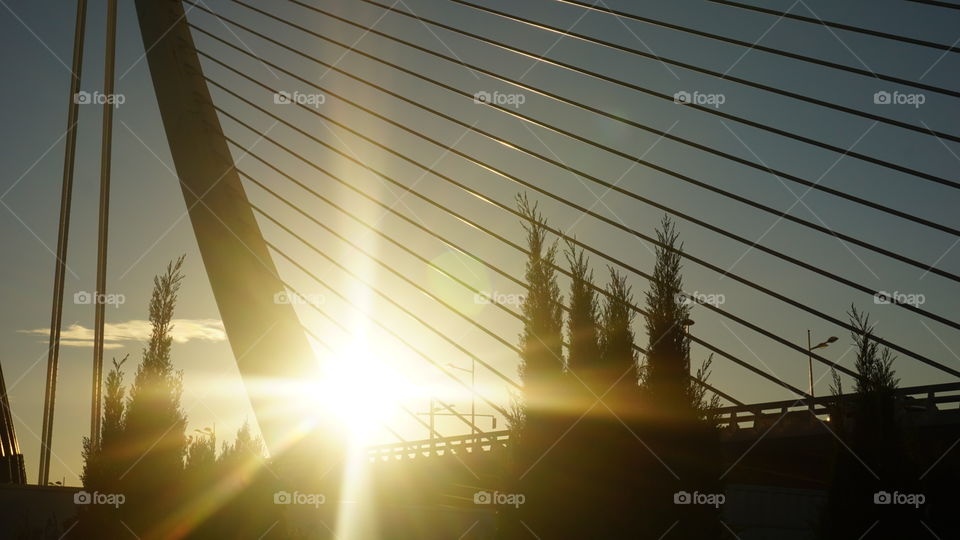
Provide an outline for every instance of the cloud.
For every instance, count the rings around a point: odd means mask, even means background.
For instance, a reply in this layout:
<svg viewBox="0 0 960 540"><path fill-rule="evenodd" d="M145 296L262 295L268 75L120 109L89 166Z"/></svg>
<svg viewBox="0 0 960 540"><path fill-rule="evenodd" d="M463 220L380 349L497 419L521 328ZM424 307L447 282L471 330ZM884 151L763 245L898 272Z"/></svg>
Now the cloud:
<svg viewBox="0 0 960 540"><path fill-rule="evenodd" d="M217 319L173 319L172 340L179 344L195 341L221 342L226 340L226 335L221 321ZM122 348L127 342L135 342L144 343L149 340L152 328L148 320L131 320L126 322L116 323L105 323L104 328L104 349L111 349ZM61 331L61 345L67 347L93 347L94 330L78 324L73 324ZM17 332L32 335L49 336L49 328L43 329L21 330Z"/></svg>

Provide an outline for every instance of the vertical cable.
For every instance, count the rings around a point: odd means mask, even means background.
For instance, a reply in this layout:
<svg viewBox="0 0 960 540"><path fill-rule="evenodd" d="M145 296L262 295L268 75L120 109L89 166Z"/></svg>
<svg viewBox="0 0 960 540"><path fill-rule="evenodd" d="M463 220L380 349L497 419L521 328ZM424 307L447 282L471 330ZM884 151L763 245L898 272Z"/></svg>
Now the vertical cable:
<svg viewBox="0 0 960 540"><path fill-rule="evenodd" d="M68 241L77 134L76 128L78 112L86 15L87 0L78 0L68 112L68 121L59 223L49 343L39 471L37 484L46 485L49 479L49 469L52 438L52 429L55 400L63 303L63 297Z"/></svg>
<svg viewBox="0 0 960 540"><path fill-rule="evenodd" d="M104 295L106 291L107 253L108 242L113 116L116 100L109 99L114 93L117 10L117 0L108 0L107 11L107 26L104 68L104 93L108 98L104 104L103 113L101 156L100 202L98 232L97 284L96 290L93 369L91 416L91 443L94 449L99 446L101 417L101 398L105 313Z"/></svg>

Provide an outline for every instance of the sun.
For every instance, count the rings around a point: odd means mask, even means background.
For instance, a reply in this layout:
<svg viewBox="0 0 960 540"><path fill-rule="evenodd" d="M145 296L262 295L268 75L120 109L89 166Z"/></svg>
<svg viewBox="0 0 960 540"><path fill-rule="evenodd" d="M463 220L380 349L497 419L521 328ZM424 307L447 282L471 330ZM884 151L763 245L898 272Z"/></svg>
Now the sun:
<svg viewBox="0 0 960 540"><path fill-rule="evenodd" d="M382 355L374 352L363 341L355 340L346 347L327 358L323 366L320 380L314 397L320 412L338 420L350 435L352 444L369 444L376 435L383 432L385 427L401 408L401 403L410 392L410 387L405 378L388 364Z"/></svg>

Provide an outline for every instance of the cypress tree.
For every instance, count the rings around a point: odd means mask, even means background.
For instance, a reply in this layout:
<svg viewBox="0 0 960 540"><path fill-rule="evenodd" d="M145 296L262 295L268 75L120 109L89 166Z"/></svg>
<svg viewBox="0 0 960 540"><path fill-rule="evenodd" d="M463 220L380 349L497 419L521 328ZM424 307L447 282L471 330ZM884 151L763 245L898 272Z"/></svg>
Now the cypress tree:
<svg viewBox="0 0 960 540"><path fill-rule="evenodd" d="M563 504L563 489L557 485L563 479L555 470L562 459L562 452L552 453L553 448L562 435L563 413L557 409L565 367L562 346L562 300L556 274L557 245L547 241L547 226L545 218L526 196L517 196L517 206L524 219L523 223L529 252L525 272L528 289L521 308L525 323L520 336L520 360L519 373L523 385L517 417L522 420L518 439L513 445L512 489L526 496L526 503L516 510L501 508L503 536L518 537L528 534L525 527L531 527L539 535L550 536L555 526L558 506Z"/></svg>
<svg viewBox="0 0 960 540"><path fill-rule="evenodd" d="M895 393L899 383L893 365L895 358L889 349L880 345L876 339L875 328L868 315L851 306L848 316L852 327L851 336L857 355L854 367L858 375L851 399L839 402L842 389L839 377L835 373L832 389L838 400L830 425L844 443L837 445L833 477L822 523L825 538L844 538L861 535L879 519L884 524L870 534L879 538L905 538L915 535L920 519L931 519L922 506L919 511L909 506L897 504L876 504L874 498L880 492L912 494L920 492L919 471L909 447L902 411L898 410Z"/></svg>
<svg viewBox="0 0 960 540"><path fill-rule="evenodd" d="M173 317L178 292L183 279L181 271L184 257L168 264L164 273L154 278L154 287L149 307L149 318L152 328L151 335L127 397L122 444L127 451L121 460L127 466L121 478L127 501L123 508L126 523L143 538L161 537L170 531L153 530L158 516L172 512L181 498L181 487L187 442L185 433L186 417L181 408L182 372L174 369L170 353L172 341Z"/></svg>
<svg viewBox="0 0 960 540"><path fill-rule="evenodd" d="M716 404L716 400L707 401L702 390L695 387L690 372L690 343L687 330L690 314L690 304L683 292L681 256L683 245L673 221L664 216L656 233L659 243L655 251L656 259L649 288L645 295L646 305L645 321L648 338L647 361L644 372L642 416L637 428L650 450L642 467L646 471L639 491L645 495L644 516L639 526L645 528L645 535L660 536L669 528L677 527L671 534L692 538L716 538L722 534L718 509L712 506L675 504L675 497L679 492L717 494L721 491L719 430L708 407ZM698 378L705 379L709 373L709 358L697 372Z"/></svg>

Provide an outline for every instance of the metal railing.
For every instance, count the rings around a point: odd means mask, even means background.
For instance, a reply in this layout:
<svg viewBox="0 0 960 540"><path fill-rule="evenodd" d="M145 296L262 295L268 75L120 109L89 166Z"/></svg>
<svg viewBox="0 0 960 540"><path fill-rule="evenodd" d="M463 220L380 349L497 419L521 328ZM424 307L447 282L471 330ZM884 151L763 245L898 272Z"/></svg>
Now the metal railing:
<svg viewBox="0 0 960 540"><path fill-rule="evenodd" d="M740 424L748 423L752 426L762 424L772 418L777 418L790 413L808 413L812 410L815 415L822 419L828 419L837 398L832 395L808 399L801 399L722 407L717 409L719 424L724 427L745 427ZM895 396L902 406L911 410L939 410L942 404L960 404L960 382L919 386L896 389ZM854 393L843 394L842 398L854 398Z"/></svg>
<svg viewBox="0 0 960 540"><path fill-rule="evenodd" d="M368 447L367 452L370 461L383 461L447 455L486 452L507 447L510 439L508 429L471 435L465 435L395 443ZM725 428L762 428L776 422L788 427L793 421L782 419L793 417L808 421L811 408L819 419L828 420L837 398L831 395L805 400L787 400L717 408L719 425ZM960 382L910 387L898 389L895 394L902 407L910 411L940 411L945 409L944 405L955 404L954 409L960 410ZM851 398L855 395L847 393L842 397Z"/></svg>
<svg viewBox="0 0 960 540"><path fill-rule="evenodd" d="M509 441L509 430L501 430L481 433L388 444L368 447L367 451L370 461L385 461L393 459L409 459L413 458L485 452L506 447Z"/></svg>

